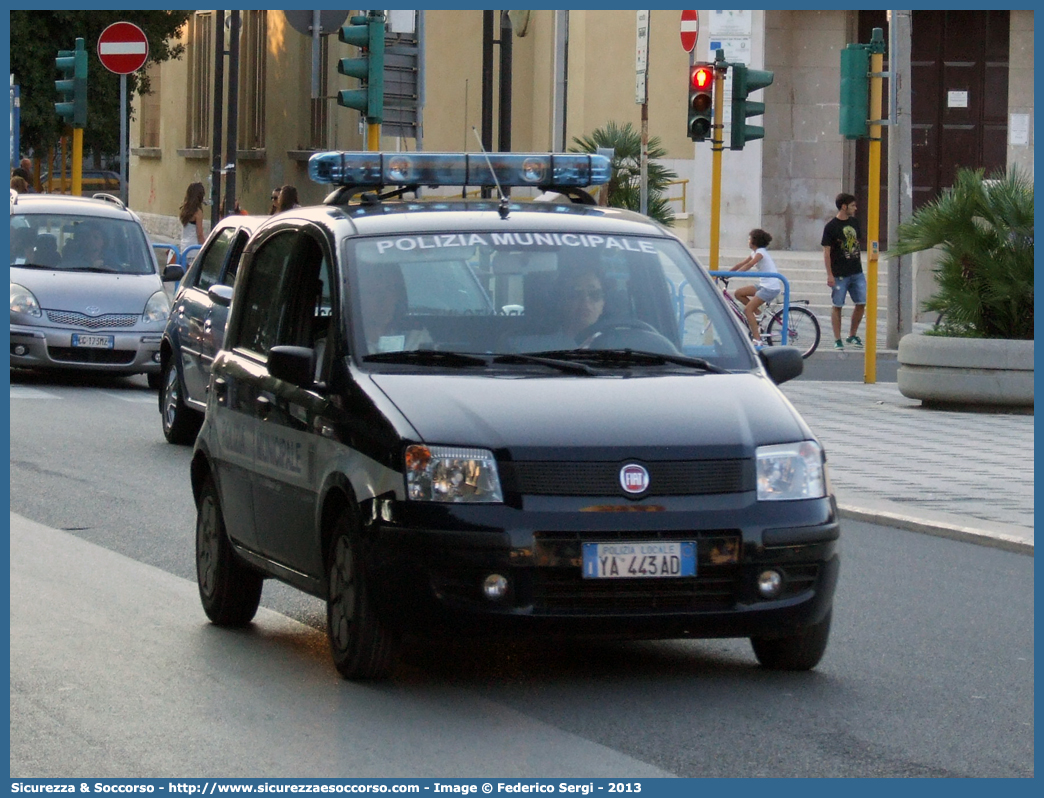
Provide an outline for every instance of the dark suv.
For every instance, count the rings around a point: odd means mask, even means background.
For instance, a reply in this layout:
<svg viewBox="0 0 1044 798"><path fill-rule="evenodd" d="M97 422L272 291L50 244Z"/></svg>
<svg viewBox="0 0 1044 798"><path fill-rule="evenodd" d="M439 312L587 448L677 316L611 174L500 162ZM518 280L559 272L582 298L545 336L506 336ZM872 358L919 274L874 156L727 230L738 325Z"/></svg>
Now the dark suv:
<svg viewBox="0 0 1044 798"><path fill-rule="evenodd" d="M246 246L223 347L213 362L205 421L196 441L190 474L197 505L196 558L200 597L207 615L218 625L241 626L254 618L265 577L278 579L327 601L329 639L335 665L345 678L378 678L391 672L403 634L594 636L617 638L750 637L758 661L771 668L808 669L817 665L827 645L838 565L838 518L821 446L774 384L801 374L801 354L788 346L757 352L705 272L678 238L643 216L595 205L581 188L608 179L609 161L601 156L497 154L488 166L480 155L331 153L312 156L313 178L344 184L322 206L283 213L257 229ZM493 183L527 185L568 195L572 202L403 198L418 185Z"/></svg>
<svg viewBox="0 0 1044 798"><path fill-rule="evenodd" d="M223 339L230 299L241 255L251 232L268 218L234 215L221 220L211 232L179 286L170 316L163 333L160 350L161 379L159 397L159 408L163 433L169 443L191 445L201 424L206 405L206 394L211 365ZM216 302L213 295L223 298Z"/></svg>

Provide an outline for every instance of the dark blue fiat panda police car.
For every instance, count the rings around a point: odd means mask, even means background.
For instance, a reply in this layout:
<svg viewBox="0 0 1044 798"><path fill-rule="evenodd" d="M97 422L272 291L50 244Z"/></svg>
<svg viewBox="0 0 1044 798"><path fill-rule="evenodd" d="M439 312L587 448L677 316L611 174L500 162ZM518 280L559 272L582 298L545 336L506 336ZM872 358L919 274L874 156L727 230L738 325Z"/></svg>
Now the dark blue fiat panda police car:
<svg viewBox="0 0 1044 798"><path fill-rule="evenodd" d="M198 508L196 554L199 590L206 614L218 625L247 625L257 611L264 578L278 579L327 601L329 643L337 670L350 680L388 676L404 635L445 635L642 638L749 637L758 660L771 669L812 669L827 646L838 565L839 524L822 448L775 384L801 374L801 353L789 347L755 349L707 275L680 240L644 216L595 205L583 188L608 180L609 160L590 155L390 153L317 153L308 166L313 179L338 186L322 206L296 209L262 224L247 243L235 289L214 296L232 305L224 343L213 364L204 423L195 445L190 477ZM494 199L416 198L424 186L485 186ZM560 201L521 201L503 196L511 185L554 191Z"/></svg>

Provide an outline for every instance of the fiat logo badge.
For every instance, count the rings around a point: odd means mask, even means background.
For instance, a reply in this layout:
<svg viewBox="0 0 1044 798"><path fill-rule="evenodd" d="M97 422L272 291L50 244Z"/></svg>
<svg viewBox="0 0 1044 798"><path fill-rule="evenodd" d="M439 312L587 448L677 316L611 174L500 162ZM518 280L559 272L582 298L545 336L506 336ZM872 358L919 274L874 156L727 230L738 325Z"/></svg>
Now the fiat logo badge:
<svg viewBox="0 0 1044 798"><path fill-rule="evenodd" d="M632 463L626 465L621 468L619 478L622 489L627 493L632 495L643 493L648 489L650 481L648 471L643 466Z"/></svg>

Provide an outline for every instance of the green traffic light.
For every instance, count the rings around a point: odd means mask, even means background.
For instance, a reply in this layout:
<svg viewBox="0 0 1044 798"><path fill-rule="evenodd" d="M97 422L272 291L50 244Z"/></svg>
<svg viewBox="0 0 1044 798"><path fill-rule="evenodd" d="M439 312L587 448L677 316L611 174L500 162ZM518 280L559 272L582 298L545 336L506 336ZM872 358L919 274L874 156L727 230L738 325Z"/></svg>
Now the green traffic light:
<svg viewBox="0 0 1044 798"><path fill-rule="evenodd" d="M839 133L849 139L869 138L869 100L870 46L863 44L849 44L841 53L840 105L839 114Z"/></svg>
<svg viewBox="0 0 1044 798"><path fill-rule="evenodd" d="M764 127L746 124L747 118L765 114L765 103L749 100L748 97L751 92L761 90L772 84L775 75L772 71L751 69L743 64L731 64L733 76L732 89L732 125L730 150L742 150L747 142L764 138Z"/></svg>
<svg viewBox="0 0 1044 798"><path fill-rule="evenodd" d="M65 123L77 128L86 128L87 106L87 69L88 61L83 38L76 38L76 50L60 50L55 61L56 67L62 75L62 79L55 81L55 87L60 99L54 105L56 113Z"/></svg>
<svg viewBox="0 0 1044 798"><path fill-rule="evenodd" d="M357 58L341 58L338 63L338 73L357 78L365 83L357 90L342 90L338 92L338 105L358 110L365 115L369 123L381 123L383 116L384 81L385 22L381 11L372 11L366 16L359 15L351 17L348 24L341 27L339 34L339 41L363 48L363 53Z"/></svg>

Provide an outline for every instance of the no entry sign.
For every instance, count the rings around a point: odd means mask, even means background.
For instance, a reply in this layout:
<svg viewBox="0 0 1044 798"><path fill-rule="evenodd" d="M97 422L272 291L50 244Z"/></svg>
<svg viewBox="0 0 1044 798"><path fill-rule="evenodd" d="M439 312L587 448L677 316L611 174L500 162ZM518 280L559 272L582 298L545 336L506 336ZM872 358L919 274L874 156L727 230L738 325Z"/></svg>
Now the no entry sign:
<svg viewBox="0 0 1044 798"><path fill-rule="evenodd" d="M692 52L698 39L699 27L698 11L694 10L682 10L681 15L680 30L681 42L684 50L688 52Z"/></svg>
<svg viewBox="0 0 1044 798"><path fill-rule="evenodd" d="M113 73L124 75L132 73L144 66L148 56L148 41L143 31L133 23L121 21L112 24L103 31L98 40L98 55L103 66Z"/></svg>

